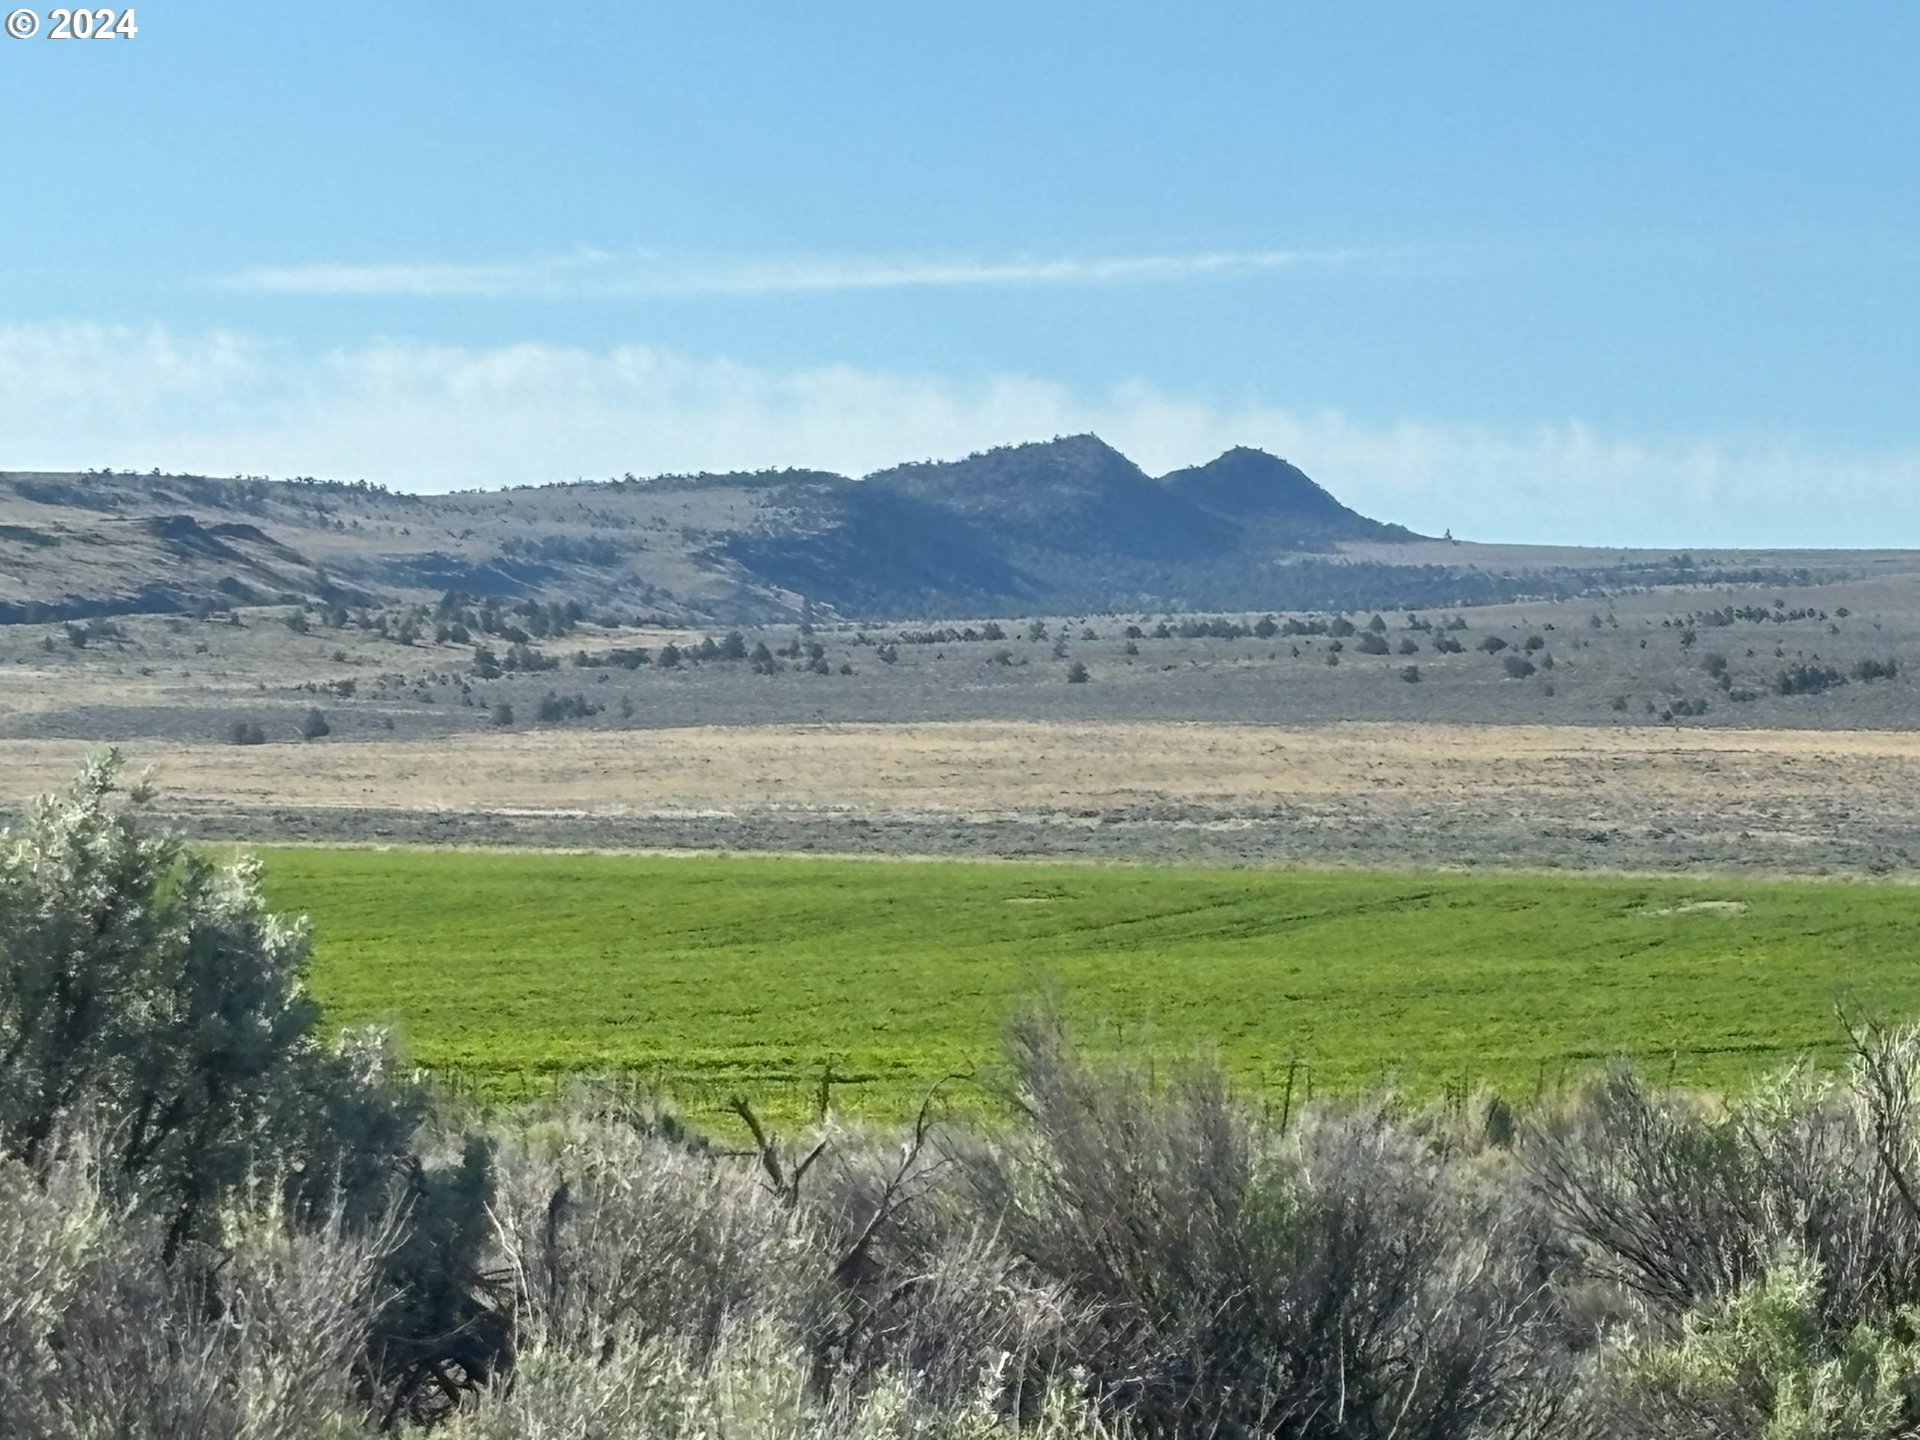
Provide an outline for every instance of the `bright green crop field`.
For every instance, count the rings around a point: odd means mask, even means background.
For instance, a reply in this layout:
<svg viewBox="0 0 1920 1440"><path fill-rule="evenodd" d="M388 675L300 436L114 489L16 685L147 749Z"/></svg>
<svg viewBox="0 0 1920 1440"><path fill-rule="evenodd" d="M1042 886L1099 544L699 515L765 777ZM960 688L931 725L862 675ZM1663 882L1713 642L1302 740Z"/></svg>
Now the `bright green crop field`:
<svg viewBox="0 0 1920 1440"><path fill-rule="evenodd" d="M1417 1093L1485 1080L1515 1095L1558 1083L1616 1055L1629 1055L1658 1078L1725 1088L1804 1050L1835 1054L1837 1003L1897 1020L1920 1015L1920 890L1867 884L1283 871L308 849L266 851L268 893L276 907L310 914L316 935L311 987L335 1021L391 1021L413 1059L489 1096L536 1094L572 1070L627 1071L701 1111L737 1088L778 1114L800 1112L829 1064L840 1109L890 1117L912 1109L930 1081L950 1071L991 1070L1003 1021L1018 1008L1052 999L1088 1048L1144 1046L1171 1057L1213 1048L1244 1085L1276 1087L1291 1066L1316 1089L1365 1087L1390 1076Z"/></svg>

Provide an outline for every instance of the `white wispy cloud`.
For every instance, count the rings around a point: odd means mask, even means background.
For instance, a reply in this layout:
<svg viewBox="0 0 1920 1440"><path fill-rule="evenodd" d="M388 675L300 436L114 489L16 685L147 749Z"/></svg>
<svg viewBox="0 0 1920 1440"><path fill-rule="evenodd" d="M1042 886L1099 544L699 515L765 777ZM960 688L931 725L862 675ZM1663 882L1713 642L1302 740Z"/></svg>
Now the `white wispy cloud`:
<svg viewBox="0 0 1920 1440"><path fill-rule="evenodd" d="M1363 251L1270 249L1157 255L1014 258L827 256L713 261L640 251L623 253L589 250L530 260L477 263L326 263L252 268L223 279L226 288L262 293L317 296L402 296L422 298L627 298L762 295L917 288L1093 286L1174 282L1345 263Z"/></svg>
<svg viewBox="0 0 1920 1440"><path fill-rule="evenodd" d="M1912 545L1920 540L1920 449L1850 450L1744 437L1632 438L1576 422L1510 428L1419 419L1383 420L1178 394L1141 382L1089 393L1032 376L953 377L888 373L845 366L779 370L637 344L598 349L540 344L480 348L384 343L306 356L242 335L64 324L0 325L0 469L162 468L169 471L358 477L423 491L616 475L805 465L857 474L904 460L956 456L995 444L1093 430L1155 473L1204 460L1237 443L1287 456L1357 509L1424 530L1480 539L1620 545Z"/></svg>

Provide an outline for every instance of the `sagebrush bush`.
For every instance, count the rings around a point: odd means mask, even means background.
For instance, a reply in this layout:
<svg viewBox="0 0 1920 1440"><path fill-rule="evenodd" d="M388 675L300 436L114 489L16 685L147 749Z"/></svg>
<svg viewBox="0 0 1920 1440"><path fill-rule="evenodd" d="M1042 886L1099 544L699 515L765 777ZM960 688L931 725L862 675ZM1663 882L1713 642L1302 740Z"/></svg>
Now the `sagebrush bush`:
<svg viewBox="0 0 1920 1440"><path fill-rule="evenodd" d="M303 991L307 928L267 911L251 859L220 866L145 821L140 790L121 798L112 756L93 762L66 791L34 803L20 832L0 835L0 1160L47 1184L83 1150L85 1181L105 1198L91 1213L123 1243L155 1250L154 1284L192 1285L196 1273L233 1269L263 1215L291 1247L337 1226L358 1243L387 1232L396 1213L406 1221L376 1246L380 1302L353 1342L367 1388L407 1411L424 1384L453 1389L484 1379L506 1350L493 1305L474 1279L489 1190L481 1141L453 1165L428 1165L408 1148L425 1108L420 1092L397 1079L383 1037L358 1031L325 1040L316 1007ZM164 1319L135 1338L173 1351L220 1337L181 1332ZM117 1301L98 1300L124 1329L158 1300ZM41 1346L64 1347L71 1323L50 1321Z"/></svg>
<svg viewBox="0 0 1920 1440"><path fill-rule="evenodd" d="M317 1226L288 1227L271 1202L234 1212L218 1251L197 1247L168 1260L163 1225L129 1212L98 1184L106 1161L87 1134L76 1133L36 1171L15 1160L0 1161L0 1427L11 1440L107 1435L133 1440L294 1440L359 1431L368 1411L353 1373L374 1316L380 1255L391 1234L380 1228L350 1234L338 1221Z"/></svg>
<svg viewBox="0 0 1920 1440"><path fill-rule="evenodd" d="M1607 1434L1633 1440L1716 1440L1722 1436L1750 1435L1772 1440L1877 1440L1920 1434L1920 1313L1909 1309L1883 1327L1864 1323L1836 1332L1822 1317L1823 1278L1818 1265L1786 1250L1768 1270L1726 1297L1690 1311L1683 1318L1678 1339L1626 1341L1605 1356L1593 1419Z"/></svg>
<svg viewBox="0 0 1920 1440"><path fill-rule="evenodd" d="M809 1273L808 1234L745 1169L626 1123L575 1111L547 1119L502 1138L493 1221L500 1262L515 1274L521 1333L533 1342L592 1355L672 1340L694 1357L710 1353L731 1328L775 1316L794 1329L801 1325Z"/></svg>
<svg viewBox="0 0 1920 1440"><path fill-rule="evenodd" d="M1324 1116L1279 1135L1238 1108L1212 1069L1194 1070L1158 1091L1135 1070L1096 1071L1075 1059L1052 1028L1028 1024L1014 1032L1014 1055L1025 1127L1005 1145L976 1150L961 1162L973 1199L1017 1257L1091 1311L1096 1323L1074 1343L1070 1362L1089 1376L1096 1400L1149 1434L1243 1433L1465 1435L1525 1408L1537 1352L1551 1341L1521 1210L1455 1182L1438 1157L1377 1106Z"/></svg>

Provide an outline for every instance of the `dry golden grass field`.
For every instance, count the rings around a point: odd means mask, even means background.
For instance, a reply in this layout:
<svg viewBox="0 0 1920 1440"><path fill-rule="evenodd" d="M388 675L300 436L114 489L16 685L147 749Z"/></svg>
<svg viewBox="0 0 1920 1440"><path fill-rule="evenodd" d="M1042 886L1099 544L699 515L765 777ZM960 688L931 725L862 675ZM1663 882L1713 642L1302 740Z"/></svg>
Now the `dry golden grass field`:
<svg viewBox="0 0 1920 1440"><path fill-rule="evenodd" d="M1920 735L1909 732L1372 723L1287 727L1205 723L962 723L715 726L642 730L489 732L332 744L250 746L135 740L122 747L132 769L152 767L164 808L212 834L267 838L497 840L503 824L531 842L647 849L656 846L1159 858L1173 853L1242 861L1329 860L1418 866L1488 864L1667 869L1692 866L1800 873L1909 871L1920 839ZM0 740L0 806L12 807L70 775L90 746L67 740Z"/></svg>

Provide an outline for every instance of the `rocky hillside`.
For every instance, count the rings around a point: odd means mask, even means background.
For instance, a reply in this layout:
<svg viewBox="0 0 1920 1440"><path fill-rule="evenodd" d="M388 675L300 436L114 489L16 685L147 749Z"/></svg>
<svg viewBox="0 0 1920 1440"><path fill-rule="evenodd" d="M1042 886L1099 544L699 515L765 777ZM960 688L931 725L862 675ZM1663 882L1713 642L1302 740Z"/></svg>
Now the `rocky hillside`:
<svg viewBox="0 0 1920 1440"><path fill-rule="evenodd" d="M955 461L901 465L859 479L813 471L659 477L426 496L329 481L165 475L0 473L0 624L143 612L183 612L302 599L361 606L437 596L449 589L516 599L569 600L619 615L733 621L794 615L805 605L857 619L1108 611L1428 607L1577 589L1596 582L1585 572L1504 574L1467 548L1436 546L1400 527L1358 515L1284 459L1239 447L1206 464L1154 478L1097 437L1085 435L991 450Z"/></svg>

